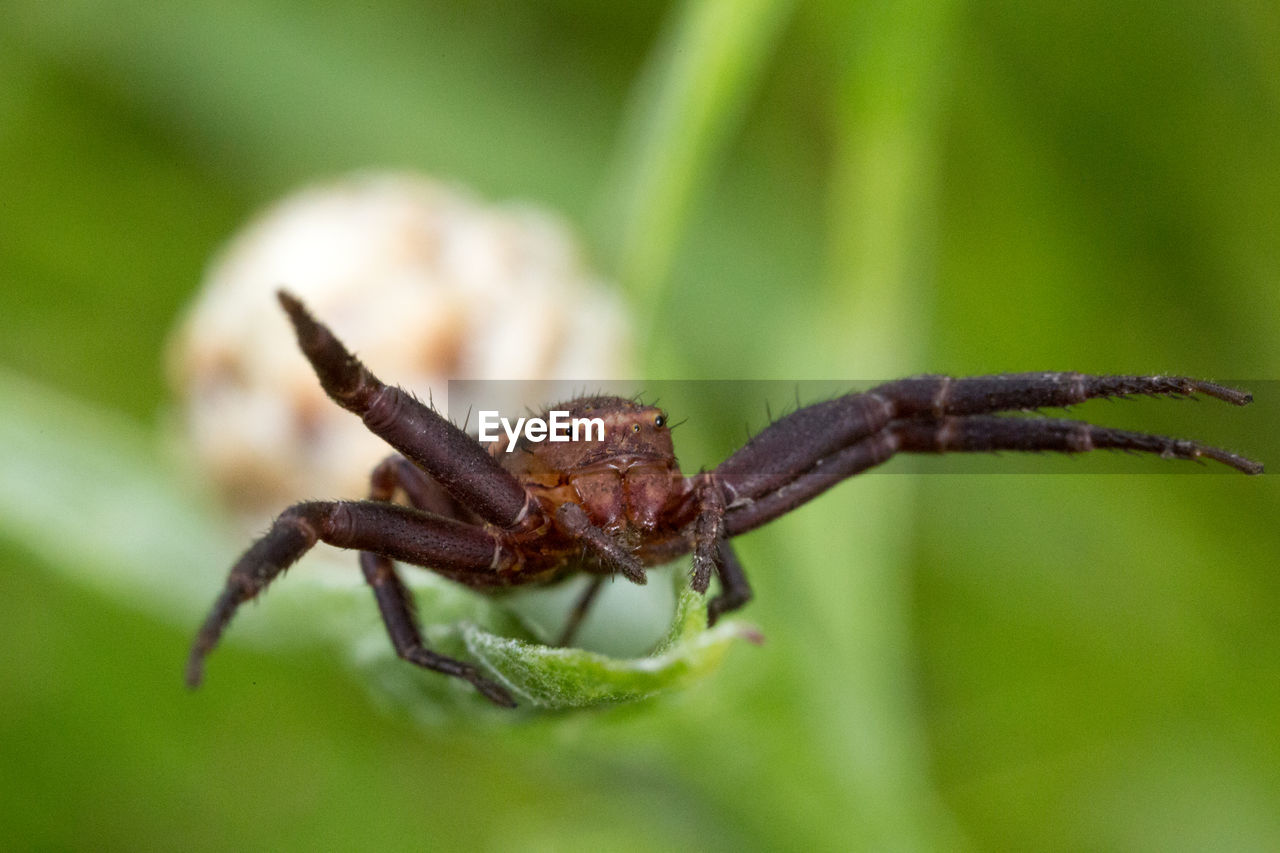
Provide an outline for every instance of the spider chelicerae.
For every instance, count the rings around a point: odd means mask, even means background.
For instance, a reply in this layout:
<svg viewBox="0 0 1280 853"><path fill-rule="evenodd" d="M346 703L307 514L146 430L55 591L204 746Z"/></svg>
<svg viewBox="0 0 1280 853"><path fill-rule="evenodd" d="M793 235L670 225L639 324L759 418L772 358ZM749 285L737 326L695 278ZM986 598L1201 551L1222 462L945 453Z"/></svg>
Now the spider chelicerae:
<svg viewBox="0 0 1280 853"><path fill-rule="evenodd" d="M802 505L843 480L900 454L1014 450L1077 453L1102 448L1154 453L1167 458L1215 460L1248 474L1262 473L1262 464L1202 443L1046 417L1007 417L992 413L1067 406L1090 399L1131 395L1210 396L1239 406L1251 402L1250 394L1206 381L1171 376L1098 376L1069 372L1031 373L962 378L921 375L807 406L773 422L713 470L684 477L675 458L667 414L654 406L615 396L584 397L551 407L576 416L602 419L604 439L545 444L516 438L518 453L504 453L509 437L484 446L408 393L378 381L298 299L283 291L277 295L326 393L398 452L373 469L367 501L307 501L288 508L236 562L191 650L186 676L191 687L200 684L205 660L240 605L254 597L319 541L360 551L359 561L397 654L409 663L466 680L495 704L515 706L510 693L471 664L438 653L425 646L408 591L393 561L417 565L479 590L552 582L578 571L594 575L569 616L560 644L568 644L606 577L617 574L643 585L648 568L693 552L692 588L705 594L715 573L721 591L708 602L708 623L750 600L751 590L729 541ZM399 490L409 505L392 502Z"/></svg>

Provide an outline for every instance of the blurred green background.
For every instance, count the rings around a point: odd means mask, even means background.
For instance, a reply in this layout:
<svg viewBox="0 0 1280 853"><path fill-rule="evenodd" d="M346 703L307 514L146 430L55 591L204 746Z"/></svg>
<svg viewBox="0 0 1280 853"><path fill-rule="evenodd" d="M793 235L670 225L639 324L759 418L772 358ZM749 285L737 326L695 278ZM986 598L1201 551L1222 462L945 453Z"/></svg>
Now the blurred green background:
<svg viewBox="0 0 1280 853"><path fill-rule="evenodd" d="M621 282L644 325L643 361L648 378L873 379L916 373L1049 369L1178 373L1245 381L1280 377L1280 6L1261 2L1008 3L908 2L380 2L342 7L226 0L185 4L8 0L0 42L0 364L59 392L152 429L168 403L160 359L166 334L216 248L255 210L301 184L364 167L408 167L464 181L492 199L525 198L564 212L589 236L597 266ZM1280 493L1272 477L1172 476L1154 459L1147 474L866 476L739 542L757 597L745 614L768 635L764 647L734 647L723 668L678 695L633 706L503 723L421 724L377 709L324 648L269 655L228 644L216 688L189 695L178 679L191 631L142 602L83 587L0 518L0 824L12 847L514 849L823 848L1275 849L1280 839ZM1280 464L1274 406L1095 403L1080 415L1200 436ZM700 413L678 436L689 458L710 464L764 420L758 400ZM48 526L74 536L75 520L49 513Z"/></svg>

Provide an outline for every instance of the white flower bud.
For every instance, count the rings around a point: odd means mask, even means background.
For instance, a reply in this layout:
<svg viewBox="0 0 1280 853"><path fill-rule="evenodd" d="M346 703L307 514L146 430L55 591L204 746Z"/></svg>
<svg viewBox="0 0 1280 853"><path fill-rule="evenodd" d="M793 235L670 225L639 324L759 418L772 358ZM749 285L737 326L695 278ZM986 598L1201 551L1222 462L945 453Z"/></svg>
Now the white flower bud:
<svg viewBox="0 0 1280 853"><path fill-rule="evenodd" d="M369 471L391 449L365 430L360 420L327 400L273 296L278 287L292 292L382 379L443 403L448 378L601 380L630 375L630 325L618 294L586 271L572 235L560 218L528 206L485 206L461 190L410 174L371 174L306 189L275 205L234 239L216 262L170 346L171 378L180 396L187 446L197 465L239 514L260 518L304 498L363 497Z"/></svg>

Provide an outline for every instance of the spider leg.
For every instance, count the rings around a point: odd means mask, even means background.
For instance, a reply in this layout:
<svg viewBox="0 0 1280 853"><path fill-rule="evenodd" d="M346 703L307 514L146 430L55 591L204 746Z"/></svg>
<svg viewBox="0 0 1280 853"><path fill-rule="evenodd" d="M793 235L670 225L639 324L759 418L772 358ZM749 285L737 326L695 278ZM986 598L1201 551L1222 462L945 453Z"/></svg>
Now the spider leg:
<svg viewBox="0 0 1280 853"><path fill-rule="evenodd" d="M899 440L891 430L884 430L820 459L814 466L780 487L755 499L729 507L725 517L725 536L732 537L750 531L791 511L844 480L890 459L899 450Z"/></svg>
<svg viewBox="0 0 1280 853"><path fill-rule="evenodd" d="M715 469L725 488L729 508L763 497L791 483L828 456L882 430L895 421L908 418L940 419L946 416L984 414L993 412L1067 406L1090 399L1141 394L1147 395L1186 396L1202 393L1240 406L1251 402L1251 394L1208 382L1184 377L1150 376L1096 376L1066 372L1051 372L956 378L941 376L923 376L889 382L862 394L853 394L805 407L769 425Z"/></svg>
<svg viewBox="0 0 1280 853"><path fill-rule="evenodd" d="M224 588L194 641L185 676L190 686L197 686L202 678L203 662L242 603L253 598L320 540L342 548L372 551L380 556L429 567L451 575L493 576L511 557L499 538L482 528L450 519L440 518L407 507L375 501L347 502L303 502L288 509L277 518L269 532L250 547L233 566Z"/></svg>
<svg viewBox="0 0 1280 853"><path fill-rule="evenodd" d="M712 571L722 572L721 544L724 538L724 517L726 509L722 490L714 477L700 474L694 487L698 513L694 528L694 544L692 588L701 595L707 591Z"/></svg>
<svg viewBox="0 0 1280 853"><path fill-rule="evenodd" d="M715 540L716 554L714 565L721 582L721 593L708 602L708 627L712 627L721 615L737 610L752 599L752 591L729 540L722 538ZM580 595L556 644L561 647L569 645L602 587L605 577L596 575ZM698 592L705 592L705 586ZM696 579L693 586L697 588Z"/></svg>
<svg viewBox="0 0 1280 853"><path fill-rule="evenodd" d="M299 345L311 364L327 394L341 406L362 417L367 428L433 476L452 496L490 523L509 529L539 518L542 512L517 479L501 466L478 442L402 389L382 383L350 353L326 326L314 319L300 301L283 290L277 296L294 327Z"/></svg>
<svg viewBox="0 0 1280 853"><path fill-rule="evenodd" d="M721 615L737 610L752 599L752 591L737 556L728 540L721 539L718 546L719 558L716 565L721 584L721 593L708 602L708 627L713 627Z"/></svg>
<svg viewBox="0 0 1280 853"><path fill-rule="evenodd" d="M562 529L583 544L611 571L622 574L634 583L642 585L648 582L643 567L635 556L601 528L593 524L582 507L574 503L563 503L556 509L556 520Z"/></svg>
<svg viewBox="0 0 1280 853"><path fill-rule="evenodd" d="M421 667L466 680L488 699L498 705L506 707L515 707L516 703L505 689L482 675L474 665L437 653L427 648L423 642L414 609L412 595L397 573L391 560L369 551L361 551L360 563L365 579L372 588L383 620L396 653L402 659Z"/></svg>
<svg viewBox="0 0 1280 853"><path fill-rule="evenodd" d="M401 659L422 667L466 680L488 699L501 706L515 707L516 703L505 689L481 675L476 666L432 651L424 645L412 595L389 558L371 551L361 551L359 557L362 573L373 592L383 621L395 651ZM370 500L388 502L393 499L397 487L401 488L414 508L440 515L456 515L458 508L451 497L423 472L403 457L394 454L376 466L370 477Z"/></svg>
<svg viewBox="0 0 1280 853"><path fill-rule="evenodd" d="M1263 465L1236 454L1189 440L1102 427L1079 421L1044 418L1024 418L974 415L927 420L913 419L894 422L882 431L819 460L812 468L773 492L730 508L725 517L726 536L737 536L781 516L847 478L882 463L899 452L932 453L1001 451L1049 451L1076 453L1105 448L1154 453L1166 458L1197 460L1203 458L1216 460L1247 474L1262 474Z"/></svg>
<svg viewBox="0 0 1280 853"><path fill-rule="evenodd" d="M397 454L388 457L377 465L370 476L370 500L392 501L397 487L403 491L412 507L435 515L462 521L467 521L467 512L440 484L406 458Z"/></svg>
<svg viewBox="0 0 1280 853"><path fill-rule="evenodd" d="M1244 405L1253 401L1250 394L1207 381L1175 376L1093 375L1071 372L1040 372L955 378L944 376L923 376L897 380L877 387L868 392L891 401L895 419L922 416L936 419L948 415L986 414L1003 411L1066 407L1091 399L1137 395L1187 397L1200 393L1237 405Z"/></svg>
<svg viewBox="0 0 1280 853"><path fill-rule="evenodd" d="M901 451L924 453L973 452L1003 450L1077 453L1104 448L1153 453L1168 459L1198 460L1205 456L1248 474L1263 473L1263 465L1236 454L1189 440L1103 427L1080 421L1045 418L1019 418L984 416L964 417L948 417L935 421L913 421L896 423L892 428L899 440Z"/></svg>
<svg viewBox="0 0 1280 853"><path fill-rule="evenodd" d="M596 599L605 579L605 575L595 575L577 599L563 629L555 644L560 647L565 647L570 644L590 608Z"/></svg>

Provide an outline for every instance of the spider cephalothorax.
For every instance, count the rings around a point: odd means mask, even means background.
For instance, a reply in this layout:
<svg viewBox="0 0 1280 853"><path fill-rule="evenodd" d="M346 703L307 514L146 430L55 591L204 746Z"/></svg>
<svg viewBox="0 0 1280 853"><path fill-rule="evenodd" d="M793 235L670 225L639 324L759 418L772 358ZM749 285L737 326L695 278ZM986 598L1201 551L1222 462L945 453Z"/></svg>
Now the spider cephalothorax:
<svg viewBox="0 0 1280 853"><path fill-rule="evenodd" d="M514 705L509 693L469 664L431 651L423 643L408 592L392 561L420 565L474 588L490 588L549 582L579 570L595 576L571 615L560 641L567 643L605 578L616 573L643 584L646 569L693 552L693 589L705 593L714 572L722 589L708 604L708 622L745 604L752 594L728 539L783 515L839 482L903 452L933 453L1006 450L1080 452L1102 447L1155 453L1168 458L1209 458L1254 475L1262 466L1236 454L1190 441L1043 417L1009 418L992 413L1064 406L1095 398L1138 394L1180 396L1202 393L1240 406L1251 401L1250 394L1184 377L1093 376L1076 373L1041 373L962 378L921 375L800 409L772 423L712 471L685 477L676 461L665 412L619 397L586 397L552 407L574 418L599 419L601 431L573 441L537 442L506 437L484 446L406 392L378 381L296 298L282 291L278 296L325 391L398 452L373 470L368 501L307 501L288 508L237 562L194 643L187 669L188 684L199 684L204 661L240 604L254 597L318 541L360 551L360 562L398 655L409 662L466 680L497 704ZM392 502L400 491L409 505Z"/></svg>
<svg viewBox="0 0 1280 853"><path fill-rule="evenodd" d="M508 440L505 436L489 447L492 454L527 487L544 511L553 514L563 503L579 503L593 524L615 537L638 546L658 532L660 523L669 518L677 505L687 500L689 490L676 461L666 414L658 408L620 397L592 396L548 407L547 413L561 410L571 419L598 420L603 434L565 442L533 442L521 437L509 462L505 456Z"/></svg>

